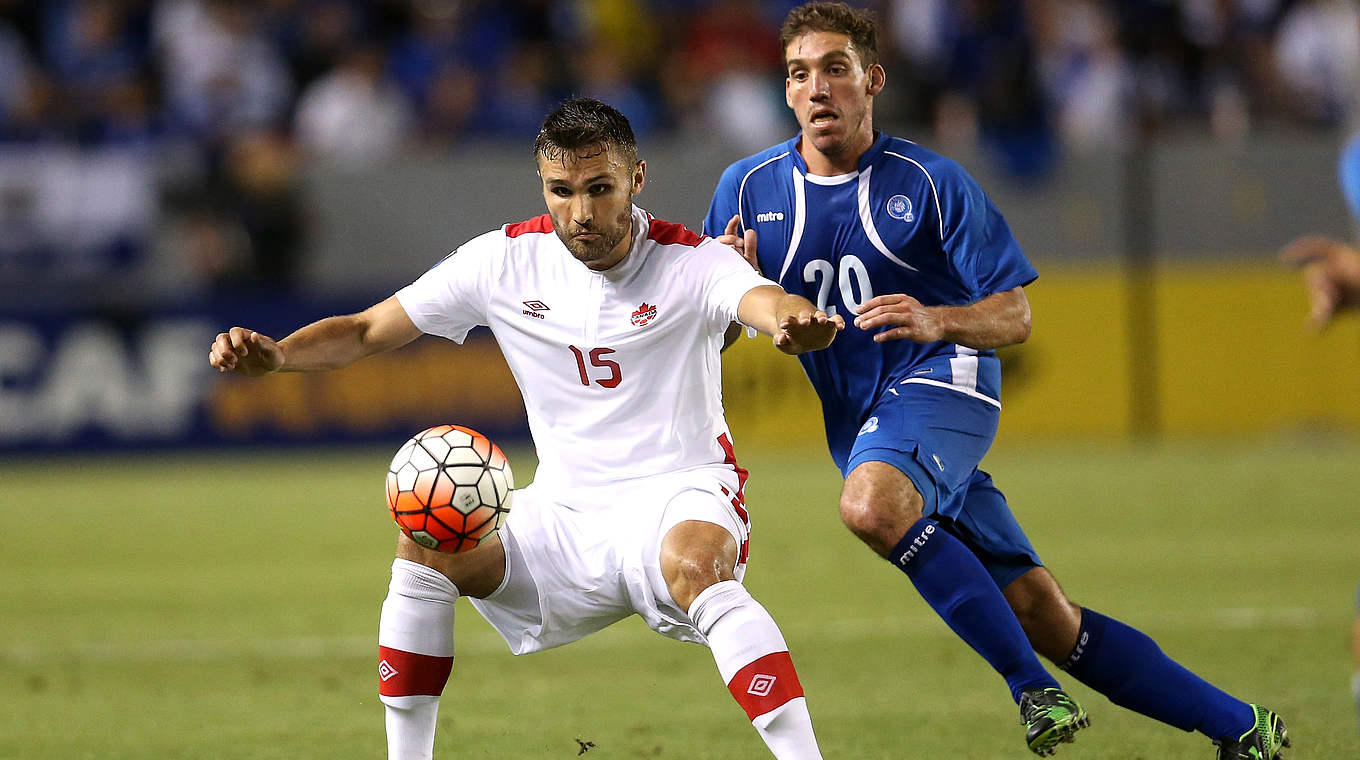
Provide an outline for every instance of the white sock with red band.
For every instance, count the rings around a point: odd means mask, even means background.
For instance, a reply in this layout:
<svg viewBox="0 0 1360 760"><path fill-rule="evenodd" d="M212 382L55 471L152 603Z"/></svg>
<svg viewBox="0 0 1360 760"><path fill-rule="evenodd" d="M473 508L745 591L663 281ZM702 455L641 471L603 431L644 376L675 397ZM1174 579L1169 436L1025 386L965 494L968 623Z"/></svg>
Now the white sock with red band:
<svg viewBox="0 0 1360 760"><path fill-rule="evenodd" d="M707 639L722 678L776 758L780 760L821 760L805 698L785 642L774 620L740 583L734 580L720 582L706 589L695 598L688 612L694 626Z"/></svg>
<svg viewBox="0 0 1360 760"><path fill-rule="evenodd" d="M454 651L454 604L459 595L457 587L441 572L417 563L395 558L388 593L382 607L379 634L380 699L385 706L389 760L428 760L432 757L439 700L452 668Z"/></svg>

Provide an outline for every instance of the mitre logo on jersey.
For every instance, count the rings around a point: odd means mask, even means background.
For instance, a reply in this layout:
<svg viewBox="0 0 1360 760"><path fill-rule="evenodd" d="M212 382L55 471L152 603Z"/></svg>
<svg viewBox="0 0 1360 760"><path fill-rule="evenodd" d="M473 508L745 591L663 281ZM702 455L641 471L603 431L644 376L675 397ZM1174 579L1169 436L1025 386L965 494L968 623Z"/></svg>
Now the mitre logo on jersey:
<svg viewBox="0 0 1360 760"><path fill-rule="evenodd" d="M640 327L646 325L656 317L657 313L657 307L644 302L636 310L632 312L630 320L633 325Z"/></svg>
<svg viewBox="0 0 1360 760"><path fill-rule="evenodd" d="M380 660L379 669L380 680L385 682L398 674L398 671L388 663L386 659Z"/></svg>
<svg viewBox="0 0 1360 760"><path fill-rule="evenodd" d="M903 195L898 194L889 198L886 204L886 210L890 217L898 219L905 222L910 222L914 221L914 216L910 199Z"/></svg>
<svg viewBox="0 0 1360 760"><path fill-rule="evenodd" d="M546 317L539 312L551 310L546 304L539 300L534 299L522 302L526 309L522 311L522 315L542 320Z"/></svg>
<svg viewBox="0 0 1360 760"><path fill-rule="evenodd" d="M752 679L747 689L747 693L758 697L764 697L769 695L777 680L776 676L765 674L756 674Z"/></svg>
<svg viewBox="0 0 1360 760"><path fill-rule="evenodd" d="M773 211L769 212L761 212L756 215L756 221L759 223L768 222L783 221L785 217L784 213L781 211Z"/></svg>

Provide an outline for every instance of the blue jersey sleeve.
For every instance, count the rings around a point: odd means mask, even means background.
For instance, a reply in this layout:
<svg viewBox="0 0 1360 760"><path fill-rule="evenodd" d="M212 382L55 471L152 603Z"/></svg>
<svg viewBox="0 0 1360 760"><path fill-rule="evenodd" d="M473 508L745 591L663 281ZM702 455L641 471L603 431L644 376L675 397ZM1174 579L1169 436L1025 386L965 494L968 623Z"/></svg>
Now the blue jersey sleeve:
<svg viewBox="0 0 1360 760"><path fill-rule="evenodd" d="M732 164L723 172L713 196L703 227L703 234L715 238L723 234L730 218L739 213L739 184L740 178L737 164Z"/></svg>
<svg viewBox="0 0 1360 760"><path fill-rule="evenodd" d="M1342 150L1339 166L1339 180L1341 189L1349 210L1355 223L1360 224L1360 132L1351 137Z"/></svg>
<svg viewBox="0 0 1360 760"><path fill-rule="evenodd" d="M962 282L972 290L975 300L1028 284L1038 277L1037 272L1024 255L1004 218L976 181L960 167L956 164L940 187L943 224L943 246Z"/></svg>

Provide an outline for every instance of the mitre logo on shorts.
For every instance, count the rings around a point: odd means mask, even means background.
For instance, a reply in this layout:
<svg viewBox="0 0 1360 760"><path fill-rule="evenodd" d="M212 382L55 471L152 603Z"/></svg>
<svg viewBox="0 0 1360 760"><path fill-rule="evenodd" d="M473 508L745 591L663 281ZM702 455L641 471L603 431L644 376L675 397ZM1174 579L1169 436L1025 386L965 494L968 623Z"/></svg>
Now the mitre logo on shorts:
<svg viewBox="0 0 1360 760"><path fill-rule="evenodd" d="M654 319L657 314L657 307L643 302L636 310L632 312L630 320L633 325L640 327L645 325Z"/></svg>
<svg viewBox="0 0 1360 760"><path fill-rule="evenodd" d="M542 301L535 299L530 299L522 302L526 309L522 311L522 315L542 320L546 317L539 312L550 310L548 306Z"/></svg>
<svg viewBox="0 0 1360 760"><path fill-rule="evenodd" d="M386 682L399 673L395 668L388 663L386 659L382 659L379 664L379 673L381 682Z"/></svg>
<svg viewBox="0 0 1360 760"><path fill-rule="evenodd" d="M776 676L772 675L758 673L752 679L747 689L747 693L759 697L764 697L769 695L773 688L777 680Z"/></svg>

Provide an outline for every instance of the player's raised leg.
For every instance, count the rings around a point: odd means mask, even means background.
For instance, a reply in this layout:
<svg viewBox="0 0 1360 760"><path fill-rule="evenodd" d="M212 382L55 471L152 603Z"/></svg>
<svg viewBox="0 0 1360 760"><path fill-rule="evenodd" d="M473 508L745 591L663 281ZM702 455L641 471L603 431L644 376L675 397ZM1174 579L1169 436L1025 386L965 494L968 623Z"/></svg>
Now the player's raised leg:
<svg viewBox="0 0 1360 760"><path fill-rule="evenodd" d="M959 637L980 654L1005 680L1027 726L1026 744L1037 754L1046 755L1089 723L1085 712L1040 664L1021 626L1001 592L977 557L960 541L941 528L936 521L923 516L924 500L914 483L900 468L915 468L899 452L883 450L878 454L862 451L844 483L840 506L842 520L863 542L906 574L925 600ZM879 461L874 455L894 462Z"/></svg>
<svg viewBox="0 0 1360 760"><path fill-rule="evenodd" d="M385 711L389 760L427 760L432 757L439 700L451 671L454 653L454 606L461 589L472 596L482 596L496 589L504 575L505 555L498 537L473 550L456 555L440 553L422 547L401 534L388 593L382 607L379 632L379 692Z"/></svg>
<svg viewBox="0 0 1360 760"><path fill-rule="evenodd" d="M1272 760L1289 741L1283 722L1272 712L1230 696L1168 657L1150 637L1126 624L1070 602L1048 569L1038 566L1008 585L1004 593L1037 651L1083 683L1108 697L1113 703L1181 729L1203 733L1220 747L1220 758L1235 760L1240 757Z"/></svg>
<svg viewBox="0 0 1360 760"><path fill-rule="evenodd" d="M673 600L680 609L687 610L693 626L705 637L725 683L775 757L784 760L821 760L804 694L782 633L768 611L751 596L733 574L738 561L738 546L728 530L709 522L687 520L672 527L663 539L660 560L662 573Z"/></svg>

